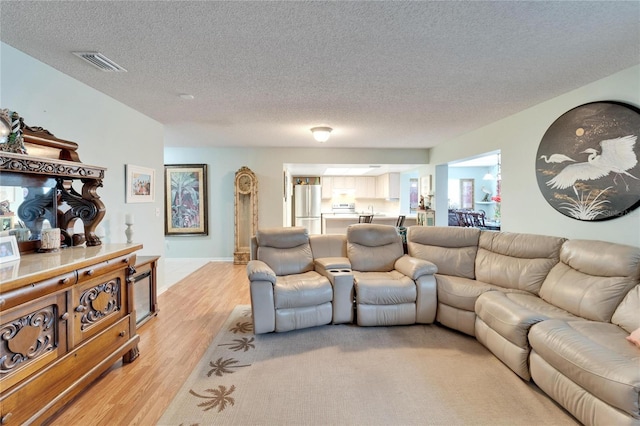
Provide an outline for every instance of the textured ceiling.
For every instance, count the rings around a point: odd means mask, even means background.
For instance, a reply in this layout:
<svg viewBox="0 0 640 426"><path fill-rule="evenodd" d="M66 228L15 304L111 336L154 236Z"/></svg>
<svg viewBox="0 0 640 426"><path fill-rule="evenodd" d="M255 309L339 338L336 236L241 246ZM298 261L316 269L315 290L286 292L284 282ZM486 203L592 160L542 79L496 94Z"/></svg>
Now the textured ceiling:
<svg viewBox="0 0 640 426"><path fill-rule="evenodd" d="M576 1L538 2L276 2L144 1L0 2L0 40L168 126L168 135L185 135L191 146L315 146L308 128L326 124L336 129L326 147L428 147L473 130L640 62L640 1L586 2ZM102 73L70 53L79 50L97 50L129 71L125 73ZM177 97L183 92L196 96L190 102Z"/></svg>

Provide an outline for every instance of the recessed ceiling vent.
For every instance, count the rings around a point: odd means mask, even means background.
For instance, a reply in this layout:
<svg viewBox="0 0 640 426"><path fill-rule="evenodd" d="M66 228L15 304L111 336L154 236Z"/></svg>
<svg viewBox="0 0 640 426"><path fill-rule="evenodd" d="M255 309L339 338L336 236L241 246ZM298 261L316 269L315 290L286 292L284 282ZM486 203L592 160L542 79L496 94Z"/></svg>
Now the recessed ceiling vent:
<svg viewBox="0 0 640 426"><path fill-rule="evenodd" d="M117 64L99 52L71 52L75 55L83 59L92 65L101 70L107 72L127 72L127 70Z"/></svg>

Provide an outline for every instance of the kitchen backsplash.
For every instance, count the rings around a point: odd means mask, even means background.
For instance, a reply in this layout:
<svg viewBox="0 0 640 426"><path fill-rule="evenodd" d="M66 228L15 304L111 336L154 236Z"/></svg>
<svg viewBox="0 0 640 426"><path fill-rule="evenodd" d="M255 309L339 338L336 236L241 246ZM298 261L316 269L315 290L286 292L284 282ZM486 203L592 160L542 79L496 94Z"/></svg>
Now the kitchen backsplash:
<svg viewBox="0 0 640 426"><path fill-rule="evenodd" d="M380 212L390 214L398 214L400 210L400 204L398 200L368 199L355 199L351 197L340 196L342 197L335 197L332 199L322 201L322 212L327 213L332 212L332 203L344 203L355 202L355 208L356 212L365 211L369 211L369 206L373 205L374 209L374 212Z"/></svg>

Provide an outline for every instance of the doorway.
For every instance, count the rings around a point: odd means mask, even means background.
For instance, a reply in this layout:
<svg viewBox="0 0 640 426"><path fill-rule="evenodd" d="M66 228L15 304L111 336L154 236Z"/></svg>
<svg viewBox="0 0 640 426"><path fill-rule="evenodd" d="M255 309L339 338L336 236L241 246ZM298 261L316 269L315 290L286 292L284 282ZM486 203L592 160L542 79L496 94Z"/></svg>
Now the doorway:
<svg viewBox="0 0 640 426"><path fill-rule="evenodd" d="M448 226L461 226L455 213L460 210L480 212L484 214L486 221L490 222L490 227L499 227L502 220L501 203L502 178L501 171L501 152L497 150L477 156L448 163L447 193L448 215Z"/></svg>

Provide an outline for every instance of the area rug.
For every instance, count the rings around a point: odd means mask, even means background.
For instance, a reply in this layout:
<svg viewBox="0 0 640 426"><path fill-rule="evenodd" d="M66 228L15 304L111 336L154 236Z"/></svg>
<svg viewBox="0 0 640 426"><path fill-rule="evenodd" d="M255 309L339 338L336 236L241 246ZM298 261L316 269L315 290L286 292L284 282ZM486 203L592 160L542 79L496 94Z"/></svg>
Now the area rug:
<svg viewBox="0 0 640 426"><path fill-rule="evenodd" d="M436 325L421 325L386 327L360 327L353 325L330 325L285 333L253 335L250 307L242 305L235 308L218 335L159 421L159 425L443 425L565 425L578 423L534 385L524 382L473 338Z"/></svg>

